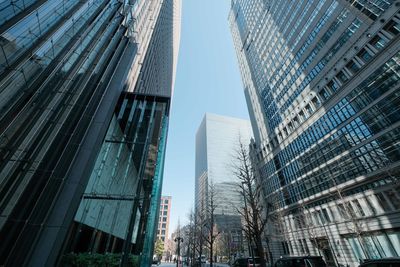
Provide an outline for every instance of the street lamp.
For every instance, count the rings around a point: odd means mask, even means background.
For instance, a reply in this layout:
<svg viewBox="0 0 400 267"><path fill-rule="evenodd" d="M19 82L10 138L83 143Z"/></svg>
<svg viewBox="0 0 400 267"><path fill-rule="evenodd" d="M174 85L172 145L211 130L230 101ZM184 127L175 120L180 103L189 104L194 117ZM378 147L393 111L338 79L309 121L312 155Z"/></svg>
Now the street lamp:
<svg viewBox="0 0 400 267"><path fill-rule="evenodd" d="M178 236L179 237L177 237L173 240L178 243L177 248L177 258L176 265L177 267L179 266L180 250L180 243L183 242L183 238Z"/></svg>

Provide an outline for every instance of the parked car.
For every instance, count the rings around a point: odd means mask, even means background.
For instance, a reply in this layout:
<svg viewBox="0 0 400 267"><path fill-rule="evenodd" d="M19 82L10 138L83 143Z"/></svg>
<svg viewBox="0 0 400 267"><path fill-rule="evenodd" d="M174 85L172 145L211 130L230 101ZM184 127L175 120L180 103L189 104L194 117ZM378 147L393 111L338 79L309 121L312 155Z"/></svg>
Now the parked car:
<svg viewBox="0 0 400 267"><path fill-rule="evenodd" d="M261 266L261 258L257 257L255 257L254 260L254 266L253 263L253 259L251 258L239 258L235 260L232 266L233 267L257 267Z"/></svg>
<svg viewBox="0 0 400 267"><path fill-rule="evenodd" d="M284 257L279 259L275 262L274 267L328 267L321 256L300 256L298 257Z"/></svg>
<svg viewBox="0 0 400 267"><path fill-rule="evenodd" d="M152 266L158 265L156 266L160 265L160 261L158 259L154 258L152 261Z"/></svg>
<svg viewBox="0 0 400 267"><path fill-rule="evenodd" d="M399 267L400 265L400 258L384 258L382 259L377 259L365 260L361 265L360 263L359 267Z"/></svg>
<svg viewBox="0 0 400 267"><path fill-rule="evenodd" d="M210 262L207 261L205 256L203 254L202 256L197 258L193 266L195 267L208 266L206 265Z"/></svg>

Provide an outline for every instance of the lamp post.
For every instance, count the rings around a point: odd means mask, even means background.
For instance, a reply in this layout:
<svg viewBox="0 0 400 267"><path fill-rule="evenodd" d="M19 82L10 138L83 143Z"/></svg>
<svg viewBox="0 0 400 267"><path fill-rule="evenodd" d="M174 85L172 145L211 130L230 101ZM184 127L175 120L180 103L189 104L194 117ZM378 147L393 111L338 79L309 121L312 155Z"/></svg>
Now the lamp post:
<svg viewBox="0 0 400 267"><path fill-rule="evenodd" d="M177 246L177 257L176 266L179 267L180 250L180 243L183 242L183 238L179 236L175 238L174 241L178 243Z"/></svg>

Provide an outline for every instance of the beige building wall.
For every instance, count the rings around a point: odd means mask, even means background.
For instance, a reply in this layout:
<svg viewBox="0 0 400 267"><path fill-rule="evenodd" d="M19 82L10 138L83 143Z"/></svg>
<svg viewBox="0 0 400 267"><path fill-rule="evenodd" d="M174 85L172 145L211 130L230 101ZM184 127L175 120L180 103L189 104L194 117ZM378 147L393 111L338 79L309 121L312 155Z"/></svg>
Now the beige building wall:
<svg viewBox="0 0 400 267"><path fill-rule="evenodd" d="M161 239L164 243L168 238L169 234L169 223L170 219L171 203L171 196L163 196L161 197L160 206L159 220L157 234L157 239Z"/></svg>

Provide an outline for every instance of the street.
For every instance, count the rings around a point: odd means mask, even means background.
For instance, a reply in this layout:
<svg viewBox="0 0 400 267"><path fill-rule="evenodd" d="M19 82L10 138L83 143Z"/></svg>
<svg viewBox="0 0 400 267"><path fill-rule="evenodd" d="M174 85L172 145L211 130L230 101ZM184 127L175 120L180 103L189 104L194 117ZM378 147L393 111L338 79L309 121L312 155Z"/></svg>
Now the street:
<svg viewBox="0 0 400 267"><path fill-rule="evenodd" d="M176 264L172 263L162 263L159 265L158 266L163 267L176 267ZM214 263L213 266L216 267L229 267L229 265L220 263ZM188 265L180 265L180 267L183 266L181 267L185 267ZM206 265L204 265L204 267L208 267L210 265L208 264ZM157 266L157 265L151 265L153 266Z"/></svg>

